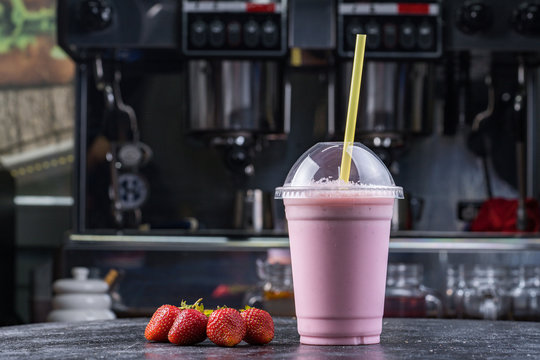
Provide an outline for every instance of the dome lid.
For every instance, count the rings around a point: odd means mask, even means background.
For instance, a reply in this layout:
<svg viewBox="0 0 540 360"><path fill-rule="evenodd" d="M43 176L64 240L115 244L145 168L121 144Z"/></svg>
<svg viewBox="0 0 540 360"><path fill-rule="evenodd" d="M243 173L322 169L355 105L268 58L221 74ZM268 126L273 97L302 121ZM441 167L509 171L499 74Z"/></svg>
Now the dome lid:
<svg viewBox="0 0 540 360"><path fill-rule="evenodd" d="M298 159L289 172L283 186L276 188L275 199L292 198L321 197L352 197L403 198L403 187L396 186L392 177L386 166L371 150L361 143L355 143L349 146L348 151L351 157L351 164L349 181L345 182L339 178L344 142L323 142L315 145L308 150Z"/></svg>

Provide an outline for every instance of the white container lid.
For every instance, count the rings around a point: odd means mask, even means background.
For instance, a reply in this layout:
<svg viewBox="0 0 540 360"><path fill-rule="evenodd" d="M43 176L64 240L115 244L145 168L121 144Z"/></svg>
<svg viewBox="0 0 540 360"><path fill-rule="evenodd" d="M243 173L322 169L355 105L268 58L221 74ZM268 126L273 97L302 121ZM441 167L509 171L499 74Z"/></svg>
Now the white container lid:
<svg viewBox="0 0 540 360"><path fill-rule="evenodd" d="M292 198L325 197L358 197L403 199L403 187L396 186L392 177L384 163L368 148L360 143L354 143L347 148L351 158L351 163L349 181L345 182L339 178L344 142L323 142L315 145L308 150L298 159L289 172L283 186L276 189L275 199Z"/></svg>
<svg viewBox="0 0 540 360"><path fill-rule="evenodd" d="M56 294L71 293L104 293L108 291L108 285L105 281L98 279L88 279L89 269L82 267L74 267L72 270L73 279L61 279L54 282L53 289Z"/></svg>

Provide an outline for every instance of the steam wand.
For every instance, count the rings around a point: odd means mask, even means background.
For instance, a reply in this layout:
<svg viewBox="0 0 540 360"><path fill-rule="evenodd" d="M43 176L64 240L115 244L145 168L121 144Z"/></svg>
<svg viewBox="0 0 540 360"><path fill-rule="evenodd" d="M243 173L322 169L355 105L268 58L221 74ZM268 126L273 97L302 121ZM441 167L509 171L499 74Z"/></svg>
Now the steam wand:
<svg viewBox="0 0 540 360"><path fill-rule="evenodd" d="M123 101L120 84L122 77L120 69L115 67L111 82L110 77L106 77L101 57L97 56L94 60L94 76L96 89L103 93L106 111L124 114L129 120L132 142L126 142L121 145L113 144L111 150L107 153L106 158L110 165L111 186L108 193L112 204L112 213L115 223L120 227L124 222L124 211L130 211L134 214L135 224L140 224L142 217L140 206L146 201L147 194L146 183L138 172L138 168L146 163L152 157L152 151L147 145L140 142L140 136L136 114L133 108ZM123 171L121 175L119 171L124 168L132 172Z"/></svg>
<svg viewBox="0 0 540 360"><path fill-rule="evenodd" d="M518 188L519 194L517 211L516 216L516 229L519 231L527 231L528 219L525 206L526 189L525 158L525 133L526 123L525 119L526 113L526 95L525 72L525 68L523 58L519 57L518 74L518 83L519 87L514 99L514 111L516 131L516 149L517 171Z"/></svg>
<svg viewBox="0 0 540 360"><path fill-rule="evenodd" d="M491 75L487 75L485 78L485 83L488 89L488 101L487 108L483 111L477 114L474 118L471 129L474 134L479 134L481 123L485 120L492 116L495 104L495 92ZM488 198L491 199L493 195L492 187L489 172L488 158L490 143L486 135L480 134L481 149L480 154L482 161L483 168L487 191Z"/></svg>
<svg viewBox="0 0 540 360"><path fill-rule="evenodd" d="M105 106L108 111L112 111L116 110L124 114L128 117L132 135L133 142L139 142L140 138L136 113L132 107L124 103L121 91L120 84L122 77L121 72L117 67L114 71L114 76L112 82L105 79L103 63L101 57L97 56L94 61L94 72L96 89L103 93Z"/></svg>
<svg viewBox="0 0 540 360"><path fill-rule="evenodd" d="M114 73L113 90L113 94L116 101L116 108L121 112L127 115L129 120L132 133L133 142L139 142L140 138L136 114L132 107L124 103L121 93L120 86L121 77L121 73L119 69L115 69Z"/></svg>

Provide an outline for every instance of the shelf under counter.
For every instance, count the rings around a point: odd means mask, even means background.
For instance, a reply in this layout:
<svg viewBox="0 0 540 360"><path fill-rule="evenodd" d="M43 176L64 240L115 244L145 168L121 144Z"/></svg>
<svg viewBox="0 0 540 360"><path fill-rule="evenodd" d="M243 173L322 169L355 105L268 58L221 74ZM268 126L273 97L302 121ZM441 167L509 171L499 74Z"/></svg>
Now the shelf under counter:
<svg viewBox="0 0 540 360"><path fill-rule="evenodd" d="M224 235L210 234L199 234L183 235L161 234L156 235L142 234L68 234L68 241L64 246L81 250L86 248L91 249L101 248L114 250L119 249L125 250L132 249L144 250L213 251L263 251L269 248L289 248L289 239L285 234L268 233L256 235L250 234L241 236L237 233L225 233ZM390 241L390 252L496 252L519 251L540 251L540 234L512 234L490 233L405 231L401 232L393 232Z"/></svg>

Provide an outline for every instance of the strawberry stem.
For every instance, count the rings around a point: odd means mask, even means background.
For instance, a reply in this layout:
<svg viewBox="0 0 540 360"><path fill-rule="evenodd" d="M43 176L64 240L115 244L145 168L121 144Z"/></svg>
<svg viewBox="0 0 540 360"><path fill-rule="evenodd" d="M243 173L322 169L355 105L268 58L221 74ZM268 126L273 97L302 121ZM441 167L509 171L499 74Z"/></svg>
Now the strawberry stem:
<svg viewBox="0 0 540 360"><path fill-rule="evenodd" d="M182 310L191 309L195 309L201 312L204 312L204 306L201 301L204 299L200 298L193 304L189 306L184 299L183 301L182 299L180 309Z"/></svg>

